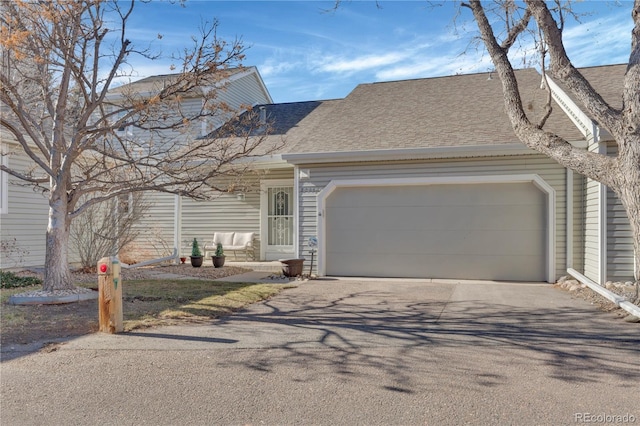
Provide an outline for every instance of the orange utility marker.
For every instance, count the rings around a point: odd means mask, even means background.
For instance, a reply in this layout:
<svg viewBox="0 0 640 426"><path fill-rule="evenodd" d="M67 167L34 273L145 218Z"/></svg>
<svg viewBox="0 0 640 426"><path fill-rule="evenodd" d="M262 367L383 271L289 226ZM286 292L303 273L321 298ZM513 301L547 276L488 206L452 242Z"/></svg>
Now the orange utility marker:
<svg viewBox="0 0 640 426"><path fill-rule="evenodd" d="M99 331L113 334L118 333L123 331L123 314L122 291L122 283L120 279L120 262L115 258L105 257L100 259L97 265L98 271L98 281L99 295L98 299L99 307Z"/></svg>

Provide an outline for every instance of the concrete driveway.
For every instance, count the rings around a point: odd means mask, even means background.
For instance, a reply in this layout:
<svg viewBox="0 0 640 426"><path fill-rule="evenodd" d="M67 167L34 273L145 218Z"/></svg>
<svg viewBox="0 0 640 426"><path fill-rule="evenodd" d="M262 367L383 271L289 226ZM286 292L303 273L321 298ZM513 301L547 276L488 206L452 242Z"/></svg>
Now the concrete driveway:
<svg viewBox="0 0 640 426"><path fill-rule="evenodd" d="M340 279L310 281L212 325L161 328L120 335L96 334L73 340L55 349L2 362L0 423L4 424L233 425L397 425L434 425L487 424L550 425L603 422L640 423L640 325L622 322L547 284Z"/></svg>

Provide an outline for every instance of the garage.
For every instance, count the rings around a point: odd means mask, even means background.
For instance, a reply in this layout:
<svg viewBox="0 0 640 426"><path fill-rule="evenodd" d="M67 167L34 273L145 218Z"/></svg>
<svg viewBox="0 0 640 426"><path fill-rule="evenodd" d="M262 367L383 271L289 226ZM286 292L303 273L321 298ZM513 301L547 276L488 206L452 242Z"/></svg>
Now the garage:
<svg viewBox="0 0 640 426"><path fill-rule="evenodd" d="M323 235L324 239L323 264L326 275L341 276L398 277L532 281L547 280L548 202L548 194L532 181L465 183L440 183L436 180L427 184L379 184L373 183L357 185L337 184L327 192L322 202L324 218Z"/></svg>

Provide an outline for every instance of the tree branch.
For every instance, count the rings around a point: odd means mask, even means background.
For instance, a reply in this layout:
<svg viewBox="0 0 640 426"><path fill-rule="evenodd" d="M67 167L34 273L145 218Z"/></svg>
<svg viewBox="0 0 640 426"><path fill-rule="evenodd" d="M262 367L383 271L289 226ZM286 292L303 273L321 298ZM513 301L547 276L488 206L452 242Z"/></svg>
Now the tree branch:
<svg viewBox="0 0 640 426"><path fill-rule="evenodd" d="M606 184L613 183L611 176L607 171L615 166L615 159L609 158L584 150L576 149L560 136L544 131L530 122L523 108L516 77L507 55L507 51L501 47L495 37L491 26L479 0L472 0L469 4L472 10L482 37L502 82L506 110L517 137L529 147L548 156L567 168L580 171L582 174Z"/></svg>

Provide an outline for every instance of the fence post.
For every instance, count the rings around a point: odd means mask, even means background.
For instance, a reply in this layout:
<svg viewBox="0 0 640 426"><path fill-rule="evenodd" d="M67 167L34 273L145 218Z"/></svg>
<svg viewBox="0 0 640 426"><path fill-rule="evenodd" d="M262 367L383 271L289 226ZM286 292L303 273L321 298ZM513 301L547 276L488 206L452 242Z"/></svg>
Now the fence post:
<svg viewBox="0 0 640 426"><path fill-rule="evenodd" d="M97 267L98 271L98 281L99 295L98 299L99 307L99 331L113 334L118 333L123 331L122 283L120 277L120 263L116 258L104 257L98 261Z"/></svg>

